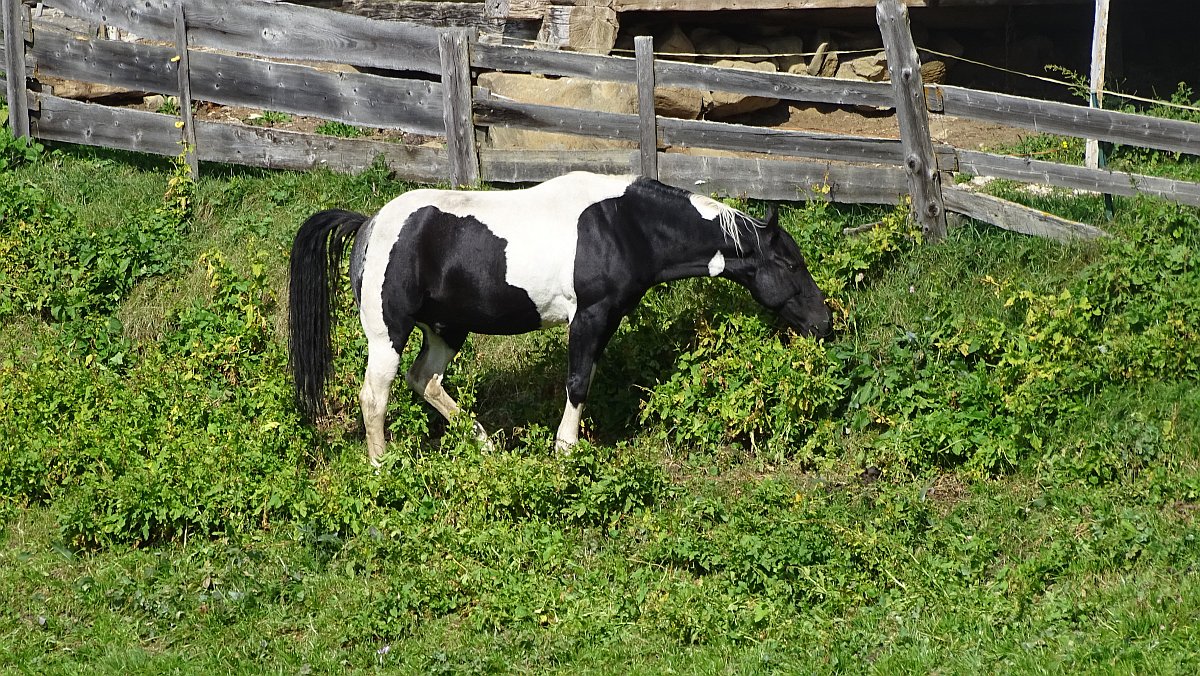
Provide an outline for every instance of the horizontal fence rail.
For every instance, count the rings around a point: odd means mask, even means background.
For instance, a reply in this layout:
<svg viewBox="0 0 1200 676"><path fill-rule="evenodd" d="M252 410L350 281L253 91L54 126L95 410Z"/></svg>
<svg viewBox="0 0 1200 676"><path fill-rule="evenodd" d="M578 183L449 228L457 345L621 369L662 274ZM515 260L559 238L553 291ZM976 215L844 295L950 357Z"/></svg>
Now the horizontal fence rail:
<svg viewBox="0 0 1200 676"><path fill-rule="evenodd" d="M379 21L333 11L281 3L239 0L186 0L184 4L187 16L189 45L258 55L270 58L319 60L369 67L437 73L439 66L436 32L426 27L396 22ZM117 26L143 37L166 41L174 41L173 15L177 0L52 0L48 4L70 15L93 23Z"/></svg>
<svg viewBox="0 0 1200 676"><path fill-rule="evenodd" d="M358 73L330 72L310 67L201 51L190 50L191 97L224 105L245 106L324 118L362 126L403 129L430 135L443 133L441 83L384 77ZM73 80L97 82L151 92L173 93L178 85L174 48L110 40L90 40L51 31L40 32L32 50L41 75Z"/></svg>
<svg viewBox="0 0 1200 676"><path fill-rule="evenodd" d="M446 140L455 150L362 139L350 139L199 120L195 124L196 155L203 161L292 169L360 170L380 160L402 178L425 182L534 182L576 169L635 174L647 165L645 145L651 142L660 180L697 191L780 200L823 199L844 202L897 203L909 190L904 167L910 165L902 140L776 129L647 114L605 112L508 100L469 83L472 69L563 76L654 87L677 87L787 100L895 110L892 83L851 81L663 60L625 58L482 43L470 35L280 3L203 0L175 0L49 0L45 3L91 23L115 26L156 41L188 44L186 77L180 77L177 47L83 37L35 23L35 31L0 42L0 56L9 64L5 43L25 46L26 76L91 82L178 96L185 87L193 100L302 115L364 127L401 130ZM942 85L925 85L924 107L927 111L1057 134L1200 156L1200 124ZM39 138L168 155L180 153L179 117L62 99L34 87L28 93L30 131ZM959 172L1120 195L1146 194L1200 207L1200 184L963 149L935 143L928 161L941 175ZM478 130L501 126L625 141L629 149L598 151L530 151L475 148ZM946 182L946 207L977 217L1020 220L1013 211ZM1096 232L1029 215L1013 230L1089 237ZM351 72L314 62L346 64L374 72ZM738 157L702 156L700 149L739 153ZM186 30L176 30L176 13L186 17ZM20 0L0 0L17 9Z"/></svg>

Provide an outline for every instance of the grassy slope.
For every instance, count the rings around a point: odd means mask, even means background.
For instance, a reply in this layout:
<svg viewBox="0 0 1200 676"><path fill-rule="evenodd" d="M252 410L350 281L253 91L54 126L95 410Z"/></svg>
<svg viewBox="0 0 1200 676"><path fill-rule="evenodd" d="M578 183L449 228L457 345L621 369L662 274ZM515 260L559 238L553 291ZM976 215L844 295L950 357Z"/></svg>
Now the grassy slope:
<svg viewBox="0 0 1200 676"><path fill-rule="evenodd" d="M1093 485L1033 460L995 479L953 466L864 477L875 432L858 429L817 459L722 449L675 450L636 422L638 393L619 380L638 371L619 363L636 357L669 369L673 362L638 351L648 332L617 340L600 380L592 413L597 463L642 471L626 457L663 471L670 485L651 489L649 507L599 511L599 518L500 518L483 503L503 497L507 482L555 482L561 463L544 455L535 426L557 421L563 359L559 333L474 340L451 375L487 426L505 432L509 447L491 458L461 444L443 449L423 438L381 479L366 472L350 409L309 469L333 499L356 495L350 485L372 486L360 532L311 530L298 520L212 537L176 537L142 547L126 543L78 552L63 545L57 502L18 508L0 537L0 668L40 672L318 672L381 666L424 672L700 673L877 671L1193 673L1200 670L1195 497L1180 499L1198 480L1200 393L1194 380L1143 380L1128 388L1116 382L1089 398L1076 426L1110 434L1131 420L1173 421L1162 468ZM219 250L236 271L264 261L270 286L282 295L288 239L306 213L334 204L371 212L404 187L381 178L212 169L199 184L196 216L176 273L142 282L118 310L128 336L146 344L160 339L168 313L210 293L198 254ZM904 329L921 333L934 318L1003 316L1003 299L980 279L986 275L1041 292L1055 292L1104 253L1095 245L1064 246L968 225L937 247L921 247L895 261L873 282L847 293L857 310L842 344L867 351ZM35 181L96 229L159 202L167 165L125 155L71 149L4 178ZM4 327L0 354L10 360L55 331L43 322L21 317ZM397 475L441 483L423 502L385 502ZM662 294L661 305L685 313L714 285L690 284ZM1097 221L1098 199L1063 198L1043 208ZM355 366L340 370L334 394L352 402ZM684 547L730 558L699 569ZM866 223L879 213L830 210L830 218ZM722 291L718 303L746 303L744 293ZM782 574L779 568L806 556L817 562ZM1128 218L1112 226L1123 234L1142 226ZM270 317L282 341L281 312Z"/></svg>

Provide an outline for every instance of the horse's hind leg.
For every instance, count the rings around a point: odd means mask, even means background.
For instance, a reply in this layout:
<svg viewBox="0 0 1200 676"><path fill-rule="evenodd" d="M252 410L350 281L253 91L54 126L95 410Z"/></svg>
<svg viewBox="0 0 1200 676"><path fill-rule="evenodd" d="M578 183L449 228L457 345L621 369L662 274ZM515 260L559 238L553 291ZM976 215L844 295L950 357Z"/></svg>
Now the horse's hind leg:
<svg viewBox="0 0 1200 676"><path fill-rule="evenodd" d="M446 332L439 334L423 324L419 324L423 337L423 344L419 355L405 376L406 382L413 391L419 394L437 410L448 421L462 410L457 403L445 390L442 385L446 368L466 340L466 332ZM474 427L476 435L481 442L490 449L491 443L483 427L476 421Z"/></svg>
<svg viewBox="0 0 1200 676"><path fill-rule="evenodd" d="M400 357L389 338L378 340L369 340L368 362L360 394L360 402L362 410L369 457L372 466L379 467L386 447L386 441L384 429L386 412L391 385L398 370ZM403 336L406 340L411 328L403 331Z"/></svg>

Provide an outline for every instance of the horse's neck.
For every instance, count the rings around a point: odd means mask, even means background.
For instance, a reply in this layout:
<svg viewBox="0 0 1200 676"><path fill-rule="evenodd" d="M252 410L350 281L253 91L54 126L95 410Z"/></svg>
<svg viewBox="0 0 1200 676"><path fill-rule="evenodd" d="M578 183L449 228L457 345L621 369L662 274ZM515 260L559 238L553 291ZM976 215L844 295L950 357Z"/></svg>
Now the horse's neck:
<svg viewBox="0 0 1200 676"><path fill-rule="evenodd" d="M670 250L662 254L663 267L658 281L667 282L685 278L714 276L732 271L741 267L742 259L748 256L753 243L744 243L739 247L722 233L719 228L708 221L702 221L702 227L688 230L682 230L670 240L672 244Z"/></svg>

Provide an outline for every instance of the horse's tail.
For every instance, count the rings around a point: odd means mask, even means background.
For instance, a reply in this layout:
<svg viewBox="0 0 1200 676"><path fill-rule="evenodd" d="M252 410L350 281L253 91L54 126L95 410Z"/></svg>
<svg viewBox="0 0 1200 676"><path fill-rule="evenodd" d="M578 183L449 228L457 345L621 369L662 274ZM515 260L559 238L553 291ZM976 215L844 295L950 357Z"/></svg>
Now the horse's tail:
<svg viewBox="0 0 1200 676"><path fill-rule="evenodd" d="M324 395L325 381L332 368L331 330L333 321L333 300L337 291L341 260L347 244L367 219L365 215L343 210L327 210L312 215L301 226L293 242L290 261L289 304L289 364L293 377L297 403L304 414L311 419L325 412Z"/></svg>

